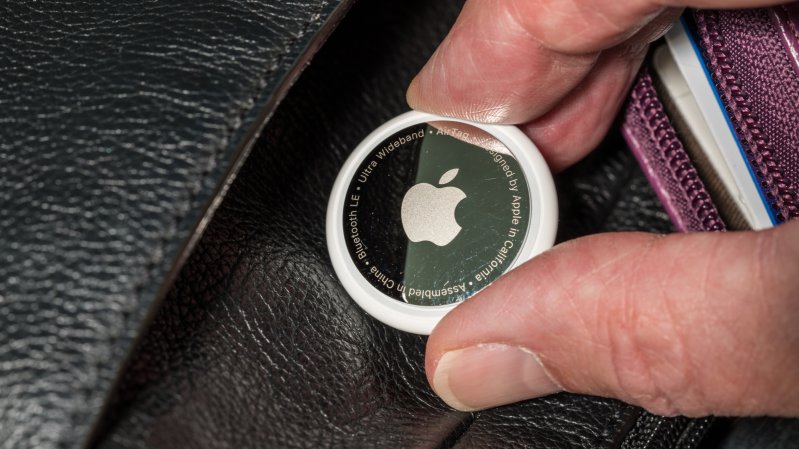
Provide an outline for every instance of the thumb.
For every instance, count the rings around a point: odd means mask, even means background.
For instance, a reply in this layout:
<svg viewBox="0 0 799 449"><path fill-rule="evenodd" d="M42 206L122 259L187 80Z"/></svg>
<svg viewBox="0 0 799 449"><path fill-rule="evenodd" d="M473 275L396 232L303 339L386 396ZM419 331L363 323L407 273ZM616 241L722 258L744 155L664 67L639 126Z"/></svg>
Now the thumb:
<svg viewBox="0 0 799 449"><path fill-rule="evenodd" d="M799 415L799 389L794 388L799 375L799 276L799 222L762 232L681 234L661 237L644 234L603 234L563 244L522 266L451 312L436 328L428 343L426 368L431 385L444 400L459 410L477 410L561 391L615 397L662 415Z"/></svg>

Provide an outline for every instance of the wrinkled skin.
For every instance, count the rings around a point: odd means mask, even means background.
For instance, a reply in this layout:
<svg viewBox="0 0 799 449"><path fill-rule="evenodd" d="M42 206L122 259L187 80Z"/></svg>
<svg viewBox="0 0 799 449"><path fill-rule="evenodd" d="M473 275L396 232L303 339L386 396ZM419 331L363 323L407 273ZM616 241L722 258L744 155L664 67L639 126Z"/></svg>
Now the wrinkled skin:
<svg viewBox="0 0 799 449"><path fill-rule="evenodd" d="M633 233L596 235L562 244L509 274L450 313L436 328L428 343L426 369L432 386L453 408L477 410L565 390L619 398L659 414L799 416L799 293L799 223L791 223L762 232L704 233L661 236ZM766 6L780 2L749 0L625 0L470 0L447 38L408 89L408 102L416 109L485 122L518 124L537 143L553 170L564 169L589 153L607 132L644 57L649 43L664 33L684 7L732 8Z"/></svg>

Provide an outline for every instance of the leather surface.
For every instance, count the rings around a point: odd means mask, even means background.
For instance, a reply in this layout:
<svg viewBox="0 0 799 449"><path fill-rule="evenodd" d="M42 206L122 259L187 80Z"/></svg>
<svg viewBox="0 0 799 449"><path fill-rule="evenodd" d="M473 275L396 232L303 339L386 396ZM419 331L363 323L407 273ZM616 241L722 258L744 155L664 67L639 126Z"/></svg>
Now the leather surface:
<svg viewBox="0 0 799 449"><path fill-rule="evenodd" d="M202 223L227 178L233 174L263 120L283 94L309 53L332 23L326 19L343 13L340 1L182 1L162 2L126 0L111 2L61 1L11 2L0 8L0 197L0 448L63 448L80 446L97 418L116 375L139 330Z"/></svg>
<svg viewBox="0 0 799 449"><path fill-rule="evenodd" d="M452 411L433 395L423 375L424 338L393 330L366 316L347 295L334 276L325 245L325 210L330 189L344 159L363 137L386 120L406 110L404 89L454 20L459 4L420 0L385 2L364 0L358 3L297 83L265 131L176 282L123 378L117 399L95 446L102 448L237 448L242 447L417 448L615 448L644 413L617 401L563 394L473 414ZM636 163L617 134L587 160L557 178L562 213L559 239L563 240L590 233L618 230L672 231L669 220Z"/></svg>
<svg viewBox="0 0 799 449"><path fill-rule="evenodd" d="M733 419L719 424L717 429L712 430L706 441L700 448L704 449L794 449L799 448L799 420L795 419L775 418L758 418Z"/></svg>

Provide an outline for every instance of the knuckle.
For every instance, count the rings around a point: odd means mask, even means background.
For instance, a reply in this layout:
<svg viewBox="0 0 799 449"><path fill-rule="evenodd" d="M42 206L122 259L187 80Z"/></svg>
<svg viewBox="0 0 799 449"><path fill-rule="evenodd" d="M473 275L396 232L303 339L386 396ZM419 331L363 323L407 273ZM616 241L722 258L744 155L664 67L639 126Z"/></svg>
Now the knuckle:
<svg viewBox="0 0 799 449"><path fill-rule="evenodd" d="M677 315L672 312L668 297L661 295L653 295L667 298L656 305L646 302L645 298L633 298L635 304L627 304L628 311L622 315L626 318L612 332L613 348L611 362L619 390L626 399L639 405L656 414L670 416L678 414L697 414L701 410L703 403L701 390L698 386L689 351Z"/></svg>

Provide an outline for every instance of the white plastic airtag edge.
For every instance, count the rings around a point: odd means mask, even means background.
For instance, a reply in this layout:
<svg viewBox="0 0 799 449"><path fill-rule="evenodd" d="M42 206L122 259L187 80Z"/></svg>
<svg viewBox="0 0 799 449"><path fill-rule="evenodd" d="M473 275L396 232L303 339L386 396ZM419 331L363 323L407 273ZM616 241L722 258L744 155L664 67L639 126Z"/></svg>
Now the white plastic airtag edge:
<svg viewBox="0 0 799 449"><path fill-rule="evenodd" d="M531 210L540 211L536 216L531 216L528 232L521 249L507 272L552 247L557 229L558 212L555 188L551 173L543 157L536 146L516 126L484 124L416 111L410 111L394 118L375 130L359 144L344 164L335 182L328 205L326 224L326 233L328 249L335 272L345 289L361 308L380 321L394 328L416 334L429 335L440 320L460 303L441 306L423 306L404 303L386 295L371 285L362 275L350 256L345 240L343 215L348 188L360 165L376 146L387 138L408 127L427 122L444 121L461 123L476 127L490 134L504 144L517 160L527 180L530 192Z"/></svg>

